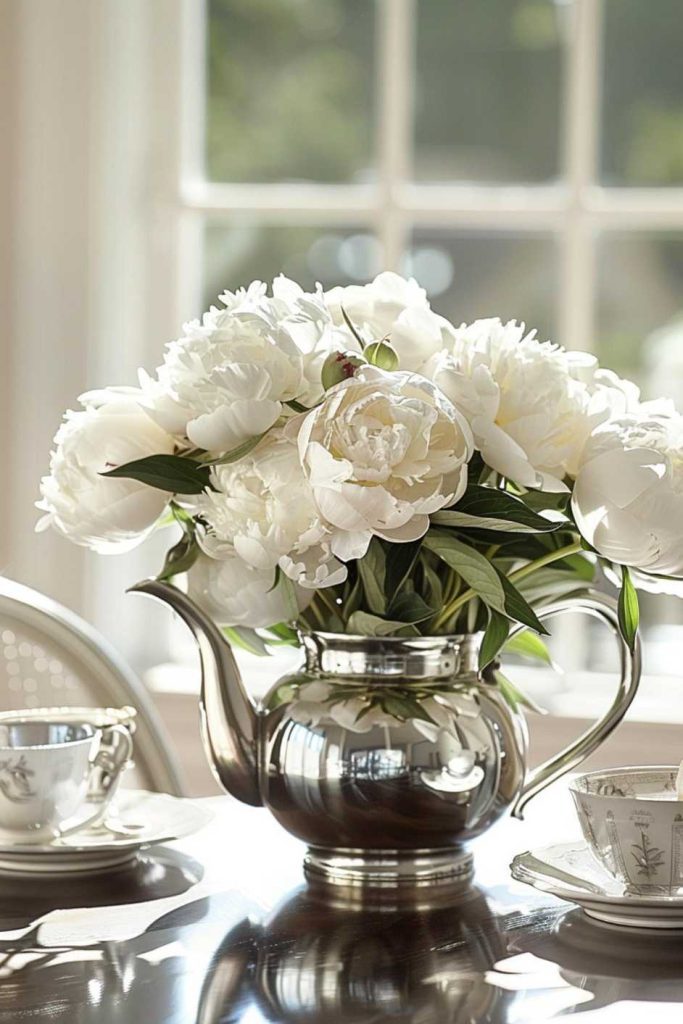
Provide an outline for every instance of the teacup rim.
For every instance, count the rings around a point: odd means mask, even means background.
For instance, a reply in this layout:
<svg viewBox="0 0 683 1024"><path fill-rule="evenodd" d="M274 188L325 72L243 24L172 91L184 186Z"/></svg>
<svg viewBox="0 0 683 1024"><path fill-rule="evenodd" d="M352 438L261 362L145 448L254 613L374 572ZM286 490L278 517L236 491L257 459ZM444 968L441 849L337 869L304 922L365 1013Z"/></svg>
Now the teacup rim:
<svg viewBox="0 0 683 1024"><path fill-rule="evenodd" d="M61 749L83 744L91 744L98 734L94 726L87 723L82 723L82 727L91 730L90 734L82 737L71 739L67 739L61 742L53 743L37 743L29 744L7 745L0 743L0 754L7 752L27 752L40 750L57 749ZM14 721L18 724L22 724L22 719L8 719L0 723L0 725L6 725L10 722ZM52 722L46 719L45 724L62 725L66 723L56 721Z"/></svg>
<svg viewBox="0 0 683 1024"><path fill-rule="evenodd" d="M82 719L84 724L96 729L105 727L90 720L98 716L111 718L113 722L105 724L119 724L127 718L134 719L139 715L135 706L125 704L119 707L104 705L90 707L83 705L74 706L60 705L18 709L11 709L0 711L0 725L4 725L10 722L34 721L40 719L57 724L64 724L62 718L71 717L78 720Z"/></svg>
<svg viewBox="0 0 683 1024"><path fill-rule="evenodd" d="M579 788L581 782L601 777L606 778L616 775L620 776L627 775L632 775L656 772L677 774L681 765L661 764L654 765L634 765L618 766L600 769L594 769L588 772L573 774L570 778L568 787L571 792L580 795L586 795L585 791ZM591 798L610 800L614 799L614 795L590 793Z"/></svg>

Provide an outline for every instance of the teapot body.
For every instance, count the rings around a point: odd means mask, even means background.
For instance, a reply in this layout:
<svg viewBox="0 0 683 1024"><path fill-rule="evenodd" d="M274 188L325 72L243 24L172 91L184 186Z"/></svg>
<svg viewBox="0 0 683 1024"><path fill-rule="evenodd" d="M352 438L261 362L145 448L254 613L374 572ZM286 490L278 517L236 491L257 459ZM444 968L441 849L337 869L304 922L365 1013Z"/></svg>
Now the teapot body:
<svg viewBox="0 0 683 1024"><path fill-rule="evenodd" d="M611 631L618 644L619 683L612 705L582 735L532 771L528 771L526 726L519 710L504 699L491 668L479 673L481 634L450 636L355 636L342 633L311 633L300 636L306 657L303 669L279 681L261 706L254 706L228 643L215 622L189 597L165 581L147 580L132 588L166 602L184 619L196 638L202 670L200 718L207 757L218 781L227 792L249 805L266 806L286 829L309 846L305 866L310 877L350 888L394 889L404 882L414 886L468 882L472 867L466 844L487 829L509 808L519 818L527 801L589 756L617 727L636 694L642 669L638 637L630 645L622 638L616 602L599 593L577 593L535 609L541 621L574 610L598 619Z"/></svg>
<svg viewBox="0 0 683 1024"><path fill-rule="evenodd" d="M524 719L477 670L478 636L380 640L316 634L305 639L306 668L279 681L269 695L262 713L260 784L262 801L285 829L307 844L306 873L322 875L343 885L365 879L469 876L470 863L465 844L486 830L511 807L523 788L527 753L527 734Z"/></svg>

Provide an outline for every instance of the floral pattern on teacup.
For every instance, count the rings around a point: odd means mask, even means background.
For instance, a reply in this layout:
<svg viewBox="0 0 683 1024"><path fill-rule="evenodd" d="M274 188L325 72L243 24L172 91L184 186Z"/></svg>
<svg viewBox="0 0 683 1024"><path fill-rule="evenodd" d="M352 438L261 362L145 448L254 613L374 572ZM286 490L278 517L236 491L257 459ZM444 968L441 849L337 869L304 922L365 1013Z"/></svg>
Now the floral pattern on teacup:
<svg viewBox="0 0 683 1024"><path fill-rule="evenodd" d="M15 759L10 758L0 761L0 792L9 800L13 802L22 802L33 798L36 794L31 782L31 778L36 773L28 767L25 756L22 754L19 758Z"/></svg>

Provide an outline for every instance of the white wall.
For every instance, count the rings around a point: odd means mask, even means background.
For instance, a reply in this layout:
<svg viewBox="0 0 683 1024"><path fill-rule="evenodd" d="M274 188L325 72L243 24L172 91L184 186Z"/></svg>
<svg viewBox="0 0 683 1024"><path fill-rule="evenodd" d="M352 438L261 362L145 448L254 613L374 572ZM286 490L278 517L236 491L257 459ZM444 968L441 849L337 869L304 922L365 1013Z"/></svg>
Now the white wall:
<svg viewBox="0 0 683 1024"><path fill-rule="evenodd" d="M0 276L1 346L0 398L2 527L0 531L0 572L48 593L89 617L141 666L163 658L168 615L137 598L123 596L125 585L157 568L164 544L117 559L94 556L52 533L34 535L39 478L46 471L51 442L63 412L86 389L111 383L134 383L137 365L155 366L163 343L176 333L181 315L177 282L177 219L173 214L179 169L180 0L0 0Z"/></svg>

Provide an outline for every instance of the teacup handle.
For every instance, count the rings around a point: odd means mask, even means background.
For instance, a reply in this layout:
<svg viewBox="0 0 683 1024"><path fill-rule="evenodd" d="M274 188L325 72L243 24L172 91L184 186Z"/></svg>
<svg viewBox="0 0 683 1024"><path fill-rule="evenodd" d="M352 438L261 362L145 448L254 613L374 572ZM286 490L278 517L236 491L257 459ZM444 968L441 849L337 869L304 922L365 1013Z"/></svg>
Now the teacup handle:
<svg viewBox="0 0 683 1024"><path fill-rule="evenodd" d="M101 742L98 751L91 763L91 773L98 768L102 775L101 785L104 792L101 800L91 814L78 822L59 831L61 837L80 831L100 821L109 805L117 789L116 785L133 752L133 741L128 728L120 724L101 727L102 736L113 739L113 743L108 742L106 746Z"/></svg>
<svg viewBox="0 0 683 1024"><path fill-rule="evenodd" d="M582 611L604 622L616 636L620 660L620 680L616 696L610 707L598 721L564 749L529 773L521 791L512 808L512 815L521 819L526 804L543 789L582 762L609 736L625 715L637 691L641 675L641 655L640 638L637 637L632 652L619 632L617 606L614 600L598 593L591 592L587 595L572 596L536 609L537 616L542 619L554 617L568 611ZM511 630L511 637L523 630L523 626Z"/></svg>

